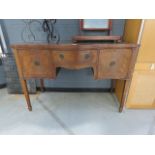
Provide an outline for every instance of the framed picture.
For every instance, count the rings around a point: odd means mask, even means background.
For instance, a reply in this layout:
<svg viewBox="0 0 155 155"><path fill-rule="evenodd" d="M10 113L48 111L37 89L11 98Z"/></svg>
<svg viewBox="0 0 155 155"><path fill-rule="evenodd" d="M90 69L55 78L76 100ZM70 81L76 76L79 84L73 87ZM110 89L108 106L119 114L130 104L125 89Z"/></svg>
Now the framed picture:
<svg viewBox="0 0 155 155"><path fill-rule="evenodd" d="M98 30L96 31L101 30L105 30L110 31L112 27L112 20L108 19L82 19L81 18L80 23L81 30Z"/></svg>

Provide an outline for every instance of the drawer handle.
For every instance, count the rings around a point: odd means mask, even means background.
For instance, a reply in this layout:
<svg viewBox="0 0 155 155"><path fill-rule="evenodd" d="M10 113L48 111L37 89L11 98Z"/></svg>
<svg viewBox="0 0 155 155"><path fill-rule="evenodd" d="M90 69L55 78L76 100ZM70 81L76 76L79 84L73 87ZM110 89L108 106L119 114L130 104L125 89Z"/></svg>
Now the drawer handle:
<svg viewBox="0 0 155 155"><path fill-rule="evenodd" d="M40 64L40 62L36 60L35 62L34 60L34 65L39 66Z"/></svg>
<svg viewBox="0 0 155 155"><path fill-rule="evenodd" d="M117 63L115 61L111 61L109 65L110 67L111 65L111 67L115 65Z"/></svg>
<svg viewBox="0 0 155 155"><path fill-rule="evenodd" d="M64 54L60 54L59 56L62 61L64 58Z"/></svg>
<svg viewBox="0 0 155 155"><path fill-rule="evenodd" d="M86 60L90 58L90 54L85 54L84 58L86 59Z"/></svg>

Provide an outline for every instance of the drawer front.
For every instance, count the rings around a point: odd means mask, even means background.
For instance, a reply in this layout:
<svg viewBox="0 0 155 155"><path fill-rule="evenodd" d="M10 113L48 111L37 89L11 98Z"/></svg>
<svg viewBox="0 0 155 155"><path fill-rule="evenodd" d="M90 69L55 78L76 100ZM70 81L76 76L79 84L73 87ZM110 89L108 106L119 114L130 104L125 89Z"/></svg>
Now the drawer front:
<svg viewBox="0 0 155 155"><path fill-rule="evenodd" d="M91 65L96 63L97 59L97 51L53 51L52 53L52 57L54 61L55 66L59 67L74 68L72 69L77 68L88 66L88 67L91 66Z"/></svg>
<svg viewBox="0 0 155 155"><path fill-rule="evenodd" d="M50 55L49 51L45 51L41 50L40 51L34 50L25 51L27 50L21 50L18 52L18 56L22 69L23 76L26 78L40 78L42 77L47 78L45 77L50 78L54 77L54 73L53 66L50 59Z"/></svg>
<svg viewBox="0 0 155 155"><path fill-rule="evenodd" d="M99 59L98 70L98 79L122 79L127 78L130 64L132 56L132 50L130 49L105 49L100 51Z"/></svg>
<svg viewBox="0 0 155 155"><path fill-rule="evenodd" d="M91 51L79 51L79 53L77 59L79 63L90 64L95 64L97 61L97 51L93 50Z"/></svg>
<svg viewBox="0 0 155 155"><path fill-rule="evenodd" d="M76 59L77 52L75 51L76 52L72 51L53 51L52 54L52 58L54 62L54 63L56 66L59 65L67 64L71 64L75 63Z"/></svg>

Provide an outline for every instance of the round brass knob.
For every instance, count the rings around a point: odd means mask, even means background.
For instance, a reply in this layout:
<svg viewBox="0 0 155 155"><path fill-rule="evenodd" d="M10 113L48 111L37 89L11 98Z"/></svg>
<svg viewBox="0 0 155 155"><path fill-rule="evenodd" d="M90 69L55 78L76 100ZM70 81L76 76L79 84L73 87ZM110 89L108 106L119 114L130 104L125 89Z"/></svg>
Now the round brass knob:
<svg viewBox="0 0 155 155"><path fill-rule="evenodd" d="M117 63L115 61L111 61L109 65L110 67L111 65L111 67L115 65Z"/></svg>
<svg viewBox="0 0 155 155"><path fill-rule="evenodd" d="M90 57L90 54L86 53L88 54L85 54L84 58L87 59L91 58Z"/></svg>
<svg viewBox="0 0 155 155"><path fill-rule="evenodd" d="M41 63L37 60L35 60L34 63L34 65L39 66L40 64Z"/></svg>
<svg viewBox="0 0 155 155"><path fill-rule="evenodd" d="M59 56L62 61L64 58L64 54L60 54Z"/></svg>

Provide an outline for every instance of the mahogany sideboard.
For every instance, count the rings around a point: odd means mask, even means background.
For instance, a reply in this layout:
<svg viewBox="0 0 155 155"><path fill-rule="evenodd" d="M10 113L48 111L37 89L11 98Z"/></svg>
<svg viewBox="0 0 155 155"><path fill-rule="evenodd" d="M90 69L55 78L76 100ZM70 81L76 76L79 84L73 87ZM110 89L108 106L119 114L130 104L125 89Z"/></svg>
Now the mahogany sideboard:
<svg viewBox="0 0 155 155"><path fill-rule="evenodd" d="M124 92L122 98L119 109L119 112L122 112L124 106L126 101L133 71L137 55L138 45L135 44L115 43L107 44L60 44L56 45L50 44L20 44L11 46L13 50L18 70L18 72L23 91L27 102L27 106L30 112L32 108L27 87L26 80L32 78L37 79L41 79L41 83L43 87L43 79L45 78L52 79L56 79L56 74L57 68L62 67L68 69L79 69L91 67L93 70L93 75L95 80L110 79L120 79L125 80Z"/></svg>

